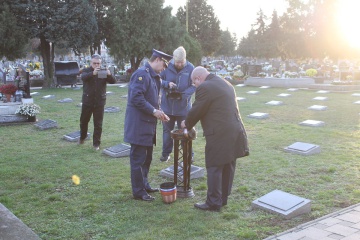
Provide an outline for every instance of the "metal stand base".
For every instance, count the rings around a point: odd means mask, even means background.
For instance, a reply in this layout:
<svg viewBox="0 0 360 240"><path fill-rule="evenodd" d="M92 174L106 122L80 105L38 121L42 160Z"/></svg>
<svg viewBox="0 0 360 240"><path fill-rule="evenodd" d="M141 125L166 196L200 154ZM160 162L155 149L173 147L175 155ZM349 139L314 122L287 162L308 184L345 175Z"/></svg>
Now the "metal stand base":
<svg viewBox="0 0 360 240"><path fill-rule="evenodd" d="M195 195L191 187L187 190L186 189L185 191L183 186L177 186L177 197L180 198L191 198L195 196Z"/></svg>

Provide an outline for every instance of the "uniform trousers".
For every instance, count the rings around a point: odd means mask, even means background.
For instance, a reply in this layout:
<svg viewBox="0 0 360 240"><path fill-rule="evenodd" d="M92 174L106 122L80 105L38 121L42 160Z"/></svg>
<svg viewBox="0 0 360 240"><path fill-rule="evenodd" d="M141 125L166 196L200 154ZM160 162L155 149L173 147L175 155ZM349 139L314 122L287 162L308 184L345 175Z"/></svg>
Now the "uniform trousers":
<svg viewBox="0 0 360 240"><path fill-rule="evenodd" d="M153 146L144 146L133 144L131 144L130 155L131 176L132 192L134 197L139 197L147 195L146 189L150 189L151 188L148 182L148 175L151 163L152 162Z"/></svg>
<svg viewBox="0 0 360 240"><path fill-rule="evenodd" d="M93 146L100 146L101 142L102 128L104 112L104 105L95 106L91 106L85 105L83 103L80 119L80 139L84 140L87 136L88 128L88 124L92 115L93 115L94 132L93 133Z"/></svg>
<svg viewBox="0 0 360 240"><path fill-rule="evenodd" d="M210 206L216 208L220 208L225 205L227 205L228 196L230 195L233 182L235 169L236 165L236 159L230 163L218 166L205 168L207 169L207 186L208 186L206 203Z"/></svg>

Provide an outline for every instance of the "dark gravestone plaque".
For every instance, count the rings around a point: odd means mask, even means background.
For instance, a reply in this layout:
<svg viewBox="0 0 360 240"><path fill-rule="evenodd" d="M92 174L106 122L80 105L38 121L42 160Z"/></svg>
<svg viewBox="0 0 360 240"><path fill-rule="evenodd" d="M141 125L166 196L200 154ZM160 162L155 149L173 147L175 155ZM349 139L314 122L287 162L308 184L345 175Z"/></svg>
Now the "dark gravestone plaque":
<svg viewBox="0 0 360 240"><path fill-rule="evenodd" d="M75 131L77 132L73 132L63 136L65 140L72 141L70 142L75 142L79 140L80 136L80 131ZM90 133L87 133L87 138L85 139L89 139L90 135Z"/></svg>
<svg viewBox="0 0 360 240"><path fill-rule="evenodd" d="M301 142L295 142L295 143L283 149L287 152L296 153L302 155L310 155L318 153L320 153L320 146L312 144Z"/></svg>
<svg viewBox="0 0 360 240"><path fill-rule="evenodd" d="M204 177L204 168L199 167L197 166L191 165L190 172L190 179L194 179ZM172 178L173 180L174 176L174 166L171 166L167 168L160 171L160 175L164 177ZM178 179L181 181L183 181L183 169L180 165L178 168Z"/></svg>
<svg viewBox="0 0 360 240"><path fill-rule="evenodd" d="M120 108L118 107L106 107L104 110L105 113L115 113L120 111Z"/></svg>
<svg viewBox="0 0 360 240"><path fill-rule="evenodd" d="M103 150L103 153L112 157L116 157L116 158L129 156L130 154L130 146L125 144L119 144L112 147L107 148Z"/></svg>
<svg viewBox="0 0 360 240"><path fill-rule="evenodd" d="M39 122L33 125L36 127L40 129L40 130L44 130L53 128L57 128L58 126L57 122L53 120L49 119L45 120Z"/></svg>

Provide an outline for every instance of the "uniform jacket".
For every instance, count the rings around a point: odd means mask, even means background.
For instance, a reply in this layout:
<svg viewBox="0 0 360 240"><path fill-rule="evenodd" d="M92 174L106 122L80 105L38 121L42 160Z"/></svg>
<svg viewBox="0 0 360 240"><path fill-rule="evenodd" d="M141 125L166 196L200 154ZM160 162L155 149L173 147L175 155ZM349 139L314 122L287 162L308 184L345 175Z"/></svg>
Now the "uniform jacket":
<svg viewBox="0 0 360 240"><path fill-rule="evenodd" d="M174 60L171 60L167 69L164 70L160 75L162 79L161 104L161 108L166 114L176 116L185 116L190 109L192 104L191 101L192 94L195 92L196 88L192 85L191 74L194 68L193 64L188 61L186 61L184 68L177 72L174 65ZM172 99L168 98L166 93L169 91L169 82L174 82L177 86L175 90L182 93L182 99Z"/></svg>
<svg viewBox="0 0 360 240"><path fill-rule="evenodd" d="M133 144L145 146L151 146L155 143L156 135L156 128L157 118L153 114L154 108L159 109L159 94L161 82L161 78L151 67L147 62L144 67L142 67L135 71L131 77L129 85L127 106L125 115L124 134L124 141Z"/></svg>
<svg viewBox="0 0 360 240"><path fill-rule="evenodd" d="M106 103L106 84L109 83L114 83L116 82L115 78L111 75L108 75L107 78L102 79L97 76L98 75L93 75L94 68L90 67L83 70L81 75L81 79L83 82L83 89L82 104L92 106L98 106L103 105L103 107Z"/></svg>
<svg viewBox="0 0 360 240"><path fill-rule="evenodd" d="M242 121L238 108L235 91L232 85L227 81L211 73L206 79L196 90L194 103L187 116L185 122L187 129L190 129L200 120L203 130L203 134L206 140L205 155L205 159L206 167L211 167L218 166L229 163L237 158L247 156L249 152L246 132L244 127Z"/></svg>

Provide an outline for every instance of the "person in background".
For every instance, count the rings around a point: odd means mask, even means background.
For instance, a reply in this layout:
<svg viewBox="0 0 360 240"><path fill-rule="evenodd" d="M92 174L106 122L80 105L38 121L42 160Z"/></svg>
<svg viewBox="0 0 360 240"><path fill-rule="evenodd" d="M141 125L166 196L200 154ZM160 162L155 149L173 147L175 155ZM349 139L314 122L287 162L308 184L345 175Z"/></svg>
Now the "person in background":
<svg viewBox="0 0 360 240"><path fill-rule="evenodd" d="M152 161L153 145L156 144L156 128L157 120L168 121L168 117L159 107L159 96L161 84L161 79L159 73L163 71L172 57L160 51L153 49L151 58L145 65L134 72L131 77L128 90L128 99L125 116L124 133L124 141L131 144L130 155L131 179L132 193L135 200L151 201L156 199L148 193L158 192L159 188L152 188L148 181L148 177L150 166Z"/></svg>
<svg viewBox="0 0 360 240"><path fill-rule="evenodd" d="M200 66L194 69L191 76L192 81L196 87L195 100L192 107L188 113L185 120L180 125L190 131L200 120L206 142L205 151L205 162L207 174L207 198L205 203L195 203L195 207L202 210L219 211L221 207L227 205L228 196L230 195L233 181L237 158L249 155L247 136L239 111L234 87L227 81L214 74L211 74L204 68Z"/></svg>
<svg viewBox="0 0 360 240"><path fill-rule="evenodd" d="M196 89L192 84L191 78L191 74L194 68L193 64L186 60L186 50L181 46L173 51L173 58L170 62L168 68L161 73L160 75L162 79L161 104L161 108L170 119L169 121L163 123L163 135L162 156L160 157L160 161L165 162L169 160L173 147L173 141L171 137L171 131L173 130L176 122L179 129L181 128L181 121L184 120L187 113L190 109L192 105L191 98Z"/></svg>
<svg viewBox="0 0 360 240"><path fill-rule="evenodd" d="M88 124L92 115L93 117L94 130L93 135L93 147L96 151L100 149L102 130L103 119L104 111L104 107L106 103L106 87L108 82L112 84L116 82L115 78L112 76L110 71L106 68L101 67L101 56L97 54L93 54L91 58L91 66L88 68L82 69L81 75L81 79L83 83L82 107L81 111L80 122L80 135L79 144L83 144L87 136ZM97 74L101 73L102 76Z"/></svg>

